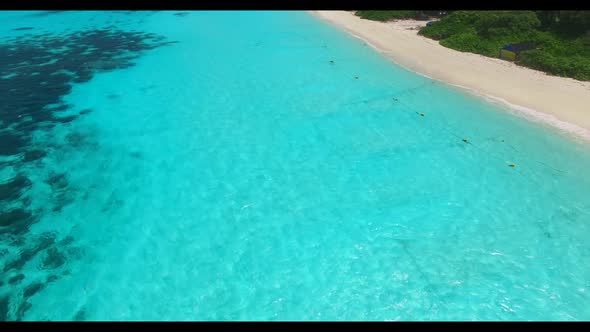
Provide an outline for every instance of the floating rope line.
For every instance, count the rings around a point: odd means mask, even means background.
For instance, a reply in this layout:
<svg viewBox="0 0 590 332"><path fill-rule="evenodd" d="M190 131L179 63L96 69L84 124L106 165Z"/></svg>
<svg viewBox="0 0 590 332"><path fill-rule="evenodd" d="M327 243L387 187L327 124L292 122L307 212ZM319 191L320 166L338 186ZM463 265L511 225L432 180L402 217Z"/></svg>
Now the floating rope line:
<svg viewBox="0 0 590 332"><path fill-rule="evenodd" d="M342 104L346 106L361 104L367 104L371 102L382 100L389 98L395 102L403 106L407 109L423 117L425 117L425 113L415 111L414 109L404 102L400 101L399 97L423 88L426 86L438 83L433 81L432 82L423 84L419 86L407 89L395 94L388 94L353 102ZM456 134L450 129L431 122L432 125L445 132L479 149L492 157L505 163L508 163L504 158L488 151L470 141L466 138ZM532 161L536 162L555 171L562 173L568 173L568 172L558 169L538 160L527 158ZM511 148L517 152L520 152L515 147L510 144L506 144ZM516 167L515 163L509 163L508 166L512 167Z"/></svg>
<svg viewBox="0 0 590 332"><path fill-rule="evenodd" d="M502 157L496 154L486 150L482 147L474 143L467 138L459 136L453 131L449 129L450 126L444 127L436 123L431 123L431 124L441 130L446 132L455 137L460 139L467 144L469 144L482 151L488 155L502 161L506 163L506 160ZM537 160L529 158L521 158L522 159L528 159L529 161L533 161L543 165L553 170L563 173L567 173L567 172L556 168ZM414 109L405 103L398 100L397 102L401 104L410 110ZM520 152L511 145L506 144L511 148L517 152ZM517 166L513 163L509 163L509 167L513 167ZM421 112L414 111L414 113L424 116ZM510 165L515 165L511 166Z"/></svg>
<svg viewBox="0 0 590 332"><path fill-rule="evenodd" d="M525 175L523 172L518 169L516 163L508 163L508 166L514 169L515 172L538 188L543 188L542 184L530 177ZM481 147L468 140L469 141L465 143L470 145L477 149L486 155L496 159L504 163L508 162L504 158ZM560 170L540 161L530 158L520 156L519 159L522 159L530 161L536 162L546 167L551 169L562 173L569 174L569 172L564 171ZM462 140L462 138L446 127L431 122L434 126L447 133ZM550 190L546 190L545 193L553 197L558 199L558 201L569 201L562 196L557 194ZM590 214L588 211L583 208L579 207L574 207L577 209L585 213ZM401 101L397 101L403 105L409 110L414 110L409 106ZM420 112L413 111L417 114ZM517 152L516 148L512 147Z"/></svg>
<svg viewBox="0 0 590 332"><path fill-rule="evenodd" d="M487 156L493 158L514 169L518 174L532 183L536 186L542 188L538 182L527 176L518 169L516 163L507 161L504 157L485 149L477 144L475 144L468 138L456 134L454 129L449 126L440 125L434 122L430 122L430 124L442 131L464 142L464 143L472 146ZM384 100L388 99L403 106L406 110L411 111L422 117L426 117L425 113L416 111L410 106L404 102L400 101L400 97L424 88L439 83L435 81L431 81L415 87L409 88L397 93L390 93L370 98L364 99L359 101L355 101L343 104L343 106L348 106L362 104L368 104L372 102ZM526 157L522 157L522 155L518 158L538 163L554 171L564 174L569 174L569 172L558 169L538 160ZM392 142L382 132L373 128L374 131L386 141ZM552 192L547 193L561 200L566 201L563 197ZM508 143L505 144L519 154L519 151L515 147ZM334 60L330 60L330 64L334 64ZM583 208L577 208L579 209L585 212ZM506 143L503 139L501 143Z"/></svg>
<svg viewBox="0 0 590 332"><path fill-rule="evenodd" d="M519 149L518 151L512 144L506 143L504 139L503 139L499 142L504 143L505 143L505 145L509 147L515 151L519 153ZM497 138L502 137L502 135L498 135L498 136L491 137L486 139L481 140L484 141L493 141L498 142L497 139Z"/></svg>
<svg viewBox="0 0 590 332"><path fill-rule="evenodd" d="M418 86L406 89L396 93L389 93L368 98L360 100L344 103L343 106L346 106L360 104L366 104L370 102L385 100L391 100L399 102L399 97L423 88L429 85L435 84L436 82L431 83L425 83Z"/></svg>
<svg viewBox="0 0 590 332"><path fill-rule="evenodd" d="M505 157L492 152L480 145L475 143L468 138L456 134L454 128L436 123L437 122L430 122L431 125L442 131L475 148L479 152L486 156L493 158L508 166L521 177L530 183L536 188L544 188L541 183L525 173L518 168L516 163L507 161ZM501 142L507 145L519 155L518 159L525 160L538 163L552 170L567 174L569 173L553 167L543 162L530 158L524 157L515 147L508 143L503 139ZM548 195L556 199L557 202L569 202L563 196L554 192L551 188L542 189L543 194ZM405 111L413 112L418 115L425 115L424 113L418 112L404 102L402 102L397 98L391 98L391 100L402 105ZM375 127L371 126L373 131L390 144L394 144L392 137L389 137ZM590 215L590 212L583 206L576 205L569 207L573 210L584 215ZM365 183L362 176L359 172L355 172L357 178L361 183ZM380 99L382 97L374 97L360 102L366 102ZM438 294L426 288L426 290L432 293L438 298ZM546 231L540 227L540 231L545 235ZM385 97L391 97L390 95Z"/></svg>
<svg viewBox="0 0 590 332"><path fill-rule="evenodd" d="M519 175L524 178L537 187L543 188L538 182L526 175L521 171L517 169L516 163L507 161L503 156L493 153L479 145L466 138L456 134L454 129L449 126L444 126L434 122L430 122L431 125L444 132L472 146L487 156L496 159L514 170ZM391 94L383 95L355 102L344 104L345 106L365 103L365 104L382 99L389 98L396 103L400 104L408 111L412 111L416 114L425 117L425 113L416 111L410 106L404 102L400 101L399 96L417 90L429 84L423 84L423 85L405 90L400 93L396 93L395 97ZM570 173L551 166L543 162L530 158L520 156L519 159L523 159L540 164L552 170L565 174ZM549 190L548 194L562 201L568 201L563 197ZM516 152L520 154L518 150L513 146L507 142L508 146ZM380 136L387 140L385 135L382 132L375 130ZM584 208L576 207L578 209L587 213ZM505 143L503 139L501 143Z"/></svg>
<svg viewBox="0 0 590 332"><path fill-rule="evenodd" d="M379 96L375 97L361 100L359 101L355 101L342 104L342 106L346 106L362 104L366 104L370 102L381 100L382 100L386 99L382 96ZM389 97L388 95L387 97Z"/></svg>
<svg viewBox="0 0 590 332"><path fill-rule="evenodd" d="M534 160L538 163L541 164L558 172L565 173L569 173L569 172L558 169L551 166L547 164L540 161Z"/></svg>

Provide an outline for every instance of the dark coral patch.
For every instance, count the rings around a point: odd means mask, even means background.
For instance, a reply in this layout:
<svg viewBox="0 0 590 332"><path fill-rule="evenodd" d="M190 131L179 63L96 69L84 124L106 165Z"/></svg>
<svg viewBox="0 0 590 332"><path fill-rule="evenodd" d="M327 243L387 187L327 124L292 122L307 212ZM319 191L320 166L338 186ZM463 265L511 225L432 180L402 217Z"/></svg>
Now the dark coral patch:
<svg viewBox="0 0 590 332"><path fill-rule="evenodd" d="M64 254L54 247L48 249L45 257L43 260L42 264L42 268L45 269L49 270L56 269L63 265L66 261L67 260Z"/></svg>
<svg viewBox="0 0 590 332"><path fill-rule="evenodd" d="M60 278L56 275L52 275L48 277L46 281L46 283L50 283L57 280L58 279Z"/></svg>
<svg viewBox="0 0 590 332"><path fill-rule="evenodd" d="M19 135L12 134L8 133L0 133L0 155L8 156L18 154L24 145L25 139ZM0 122L2 119L0 114L0 116Z"/></svg>
<svg viewBox="0 0 590 332"><path fill-rule="evenodd" d="M17 321L21 321L23 319L24 315L32 306L30 302L26 301L25 300L18 308L16 314L16 319Z"/></svg>
<svg viewBox="0 0 590 332"><path fill-rule="evenodd" d="M60 245L65 246L72 244L74 242L74 238L71 236L67 236L59 242Z"/></svg>
<svg viewBox="0 0 590 332"><path fill-rule="evenodd" d="M54 117L54 121L62 123L68 123L73 121L77 119L79 117L76 115L70 115L72 116L60 117Z"/></svg>
<svg viewBox="0 0 590 332"><path fill-rule="evenodd" d="M18 257L18 258L5 265L3 271L6 272L12 269L20 269L28 262L40 252L46 249L51 246L55 243L55 234L47 232L40 235L38 243L34 247L23 250Z"/></svg>
<svg viewBox="0 0 590 332"><path fill-rule="evenodd" d="M29 162L37 160L42 158L46 156L48 154L44 151L40 150L31 150L25 152L23 159L24 162Z"/></svg>
<svg viewBox="0 0 590 332"><path fill-rule="evenodd" d="M0 200L13 200L19 198L23 190L29 188L31 185L31 181L26 177L22 175L18 175L8 182L0 185Z"/></svg>
<svg viewBox="0 0 590 332"><path fill-rule="evenodd" d="M0 212L0 235L5 234L19 235L24 233L28 231L29 226L33 224L37 220L30 212L20 208L16 208L5 212Z"/></svg>
<svg viewBox="0 0 590 332"><path fill-rule="evenodd" d="M0 200L18 208L0 209L0 241L16 248L14 256L9 256L9 252L2 253L3 272L14 276L9 280L16 284L24 280L24 274L20 272L25 265L41 260L41 268L48 270L61 268L69 258L76 258L83 254L82 249L68 246L74 241L70 236L56 244L56 234L45 233L38 237L29 235L29 227L39 219L38 211L32 211L27 208L31 197L25 193L32 187L31 181L21 172L26 172L28 162L36 167L40 166L47 154L46 148L56 149L64 147L48 142L42 147L32 142L32 138L40 131L47 131L54 127L69 123L92 111L86 108L75 115L63 113L73 107L65 103L63 97L70 92L74 84L89 81L96 73L126 68L134 65L134 61L145 51L169 44L160 36L148 33L123 31L112 27L104 29L92 29L55 35L46 33L33 35L27 34L0 41L0 136L0 156L16 156L1 162L0 168L9 165L14 167L19 175L5 183L0 184ZM25 299L11 305L16 308L9 312L9 300L12 296L0 297L0 320L20 320L31 306L26 298L34 295L43 288L43 284L35 283L28 286L24 291ZM46 181L52 189L51 198L56 205L53 209L57 211L74 200L76 191L72 190L65 174L51 174ZM88 143L86 136L81 134L67 135L67 142L74 146ZM68 275L67 270L56 274L50 273L45 282L52 282L62 275ZM44 16L56 14L61 11L47 11L31 15ZM23 27L16 30L24 30L28 27Z"/></svg>
<svg viewBox="0 0 590 332"><path fill-rule="evenodd" d="M69 190L69 181L64 173L54 173L45 181L50 185L52 189L53 195L53 200L56 205L53 209L54 212L58 212L62 210L65 206L73 201L73 198L71 194L72 190Z"/></svg>
<svg viewBox="0 0 590 332"><path fill-rule="evenodd" d="M67 187L68 183L67 178L65 173L52 173L54 174L50 175L46 182L51 186L53 190L61 190Z"/></svg>
<svg viewBox="0 0 590 332"><path fill-rule="evenodd" d="M85 308L81 308L75 315L74 317L74 321L84 321L86 318L86 313Z"/></svg>
<svg viewBox="0 0 590 332"><path fill-rule="evenodd" d="M9 296L0 296L0 321L6 321L8 320L9 308Z"/></svg>
<svg viewBox="0 0 590 332"><path fill-rule="evenodd" d="M133 65L133 61L144 51L165 45L162 37L153 34L134 32L127 32L110 29L84 31L61 36L44 34L10 40L4 44L0 44L0 79L0 118L0 130L12 128L17 130L1 131L0 136L0 155L15 155L22 151L30 142L30 134L45 123L66 123L75 120L76 116L57 117L55 113L71 107L62 103L61 97L71 92L72 83L89 81L96 72L126 68ZM59 50L57 55L55 50Z"/></svg>
<svg viewBox="0 0 590 332"><path fill-rule="evenodd" d="M45 286L44 284L37 282L31 284L24 289L23 295L25 298L29 298L31 297L43 289Z"/></svg>
<svg viewBox="0 0 590 332"><path fill-rule="evenodd" d="M8 281L9 284L13 285L18 283L24 279L25 277L25 275L21 273L15 276L11 277Z"/></svg>

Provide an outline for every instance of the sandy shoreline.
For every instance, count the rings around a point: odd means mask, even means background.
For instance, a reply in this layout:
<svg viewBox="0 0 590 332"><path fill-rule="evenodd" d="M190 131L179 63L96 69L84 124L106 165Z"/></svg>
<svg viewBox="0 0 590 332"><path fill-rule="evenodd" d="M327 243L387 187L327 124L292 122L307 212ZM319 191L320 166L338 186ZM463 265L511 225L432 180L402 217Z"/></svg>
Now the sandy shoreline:
<svg viewBox="0 0 590 332"><path fill-rule="evenodd" d="M473 93L501 103L519 112L530 120L543 122L590 141L590 82L583 82L568 78L550 76L538 71L519 66L503 60L485 57L477 54L459 52L440 45L436 41L418 35L417 27L425 25L424 21L406 20L386 23L361 19L351 12L341 11L310 11L311 14L332 23L364 41L401 66L428 77L466 89Z"/></svg>

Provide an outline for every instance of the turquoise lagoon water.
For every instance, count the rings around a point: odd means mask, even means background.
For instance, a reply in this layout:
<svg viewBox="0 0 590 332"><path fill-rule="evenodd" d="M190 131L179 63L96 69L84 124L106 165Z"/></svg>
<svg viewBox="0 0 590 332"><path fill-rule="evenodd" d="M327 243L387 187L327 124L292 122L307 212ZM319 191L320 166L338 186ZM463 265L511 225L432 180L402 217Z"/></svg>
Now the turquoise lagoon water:
<svg viewBox="0 0 590 332"><path fill-rule="evenodd" d="M59 76L72 89L52 90L35 86L3 94L3 104L16 105L23 100L59 98L64 106L53 113L70 120L43 120L48 106L16 130L10 116L16 108L4 111L3 129L21 148L1 156L0 183L21 185L18 194L5 194L0 239L0 318L7 320L590 320L590 149L585 144L462 91L412 73L388 61L364 43L303 12L88 12L2 12L1 44L6 55L20 39L19 57L29 57L40 44L64 64L60 68L87 78L69 82L56 68L36 76L46 80ZM4 89L40 80L17 80L31 62L2 58ZM70 40L91 50L75 54L50 48ZM142 49L143 33L161 36L163 45ZM133 60L126 65L109 51L115 47ZM102 31L80 41L81 33ZM86 61L98 48L102 57Z"/></svg>

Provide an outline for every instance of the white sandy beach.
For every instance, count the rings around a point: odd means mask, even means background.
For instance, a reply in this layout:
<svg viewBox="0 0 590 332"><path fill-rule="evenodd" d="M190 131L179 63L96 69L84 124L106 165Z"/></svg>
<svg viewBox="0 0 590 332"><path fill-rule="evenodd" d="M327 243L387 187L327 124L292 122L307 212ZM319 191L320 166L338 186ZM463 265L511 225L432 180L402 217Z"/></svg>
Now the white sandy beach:
<svg viewBox="0 0 590 332"><path fill-rule="evenodd" d="M439 45L438 41L419 36L417 27L424 26L427 22L408 20L389 22L380 22L362 19L347 11L312 11L311 13L345 30L363 40L400 65L413 71L441 81L467 89L474 93L486 96L509 105L514 109L524 112L527 117L545 122L590 140L590 82L583 82L572 79L546 75L545 73L519 66L507 61L482 56L476 54L459 52Z"/></svg>

